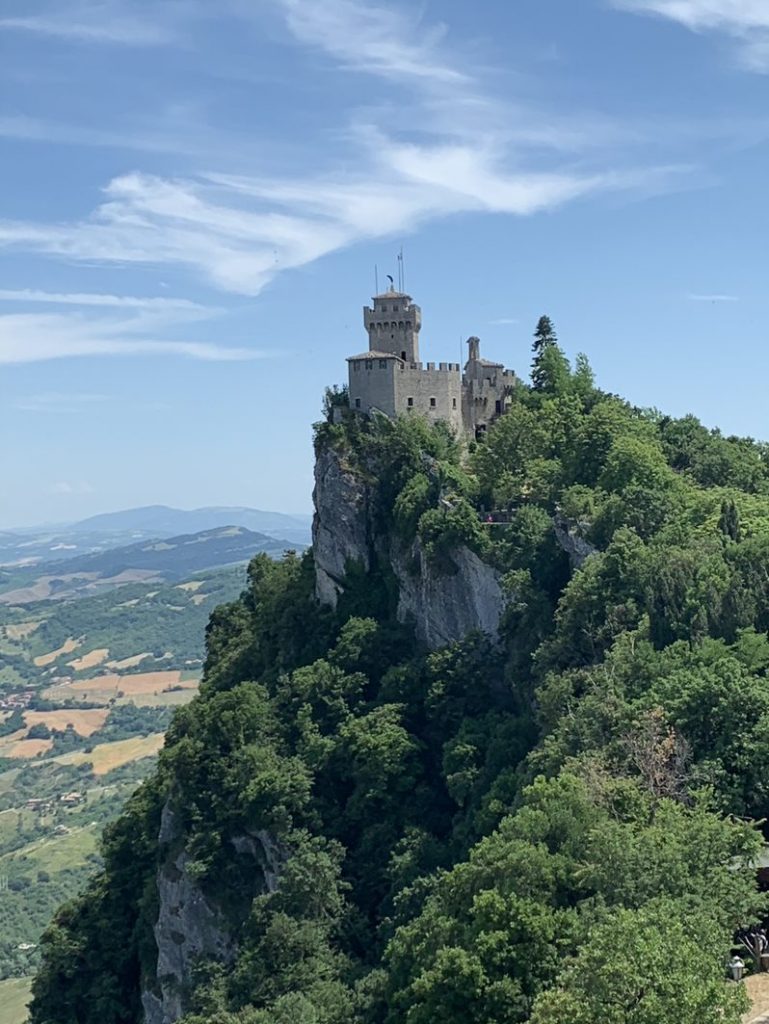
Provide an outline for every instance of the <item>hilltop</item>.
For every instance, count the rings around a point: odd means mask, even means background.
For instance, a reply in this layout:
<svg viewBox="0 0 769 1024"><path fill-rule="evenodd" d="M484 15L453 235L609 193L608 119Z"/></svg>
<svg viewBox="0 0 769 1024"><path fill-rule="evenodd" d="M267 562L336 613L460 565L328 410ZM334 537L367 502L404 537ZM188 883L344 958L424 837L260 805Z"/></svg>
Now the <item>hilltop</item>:
<svg viewBox="0 0 769 1024"><path fill-rule="evenodd" d="M201 693L175 714L155 771L103 836L103 869L78 900L64 907L43 939L42 966L33 986L32 1024L411 1024L668 1024L737 1024L747 1006L742 989L725 983L725 967L737 930L760 922L768 909L756 878L767 806L769 694L769 462L766 446L629 404L597 388L585 357L571 367L552 334L535 348L531 387L517 381L504 412L473 440L419 417L358 416L335 391L317 430L314 551L251 561L245 592L210 618Z"/></svg>
<svg viewBox="0 0 769 1024"><path fill-rule="evenodd" d="M159 505L100 514L75 523L0 531L0 567L31 565L69 559L81 555L98 553L144 540L161 539L237 526L282 542L286 547L305 547L310 538L310 517L263 511L249 508L224 506L185 510Z"/></svg>

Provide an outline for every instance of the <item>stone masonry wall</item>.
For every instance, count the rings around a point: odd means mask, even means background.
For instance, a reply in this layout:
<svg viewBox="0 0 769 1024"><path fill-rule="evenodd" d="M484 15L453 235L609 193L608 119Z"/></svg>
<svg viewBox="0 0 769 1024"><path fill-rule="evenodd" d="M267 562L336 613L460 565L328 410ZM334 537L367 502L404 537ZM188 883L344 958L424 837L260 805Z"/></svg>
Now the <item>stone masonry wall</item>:
<svg viewBox="0 0 769 1024"><path fill-rule="evenodd" d="M435 364L428 363L426 368L414 368L408 365L394 375L397 413L422 415L433 421L442 420L448 422L458 434L462 429L462 387L461 376L458 364L440 364L436 369ZM413 405L409 407L408 398L413 398Z"/></svg>

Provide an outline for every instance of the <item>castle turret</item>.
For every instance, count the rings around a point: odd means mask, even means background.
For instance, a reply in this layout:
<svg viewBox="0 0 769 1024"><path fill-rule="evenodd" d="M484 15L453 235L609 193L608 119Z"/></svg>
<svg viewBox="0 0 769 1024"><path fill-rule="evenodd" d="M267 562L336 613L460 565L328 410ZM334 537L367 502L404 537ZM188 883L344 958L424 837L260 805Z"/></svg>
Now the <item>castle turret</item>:
<svg viewBox="0 0 769 1024"><path fill-rule="evenodd" d="M391 290L373 297L373 308L368 306L364 307L364 324L368 333L370 350L395 356L408 364L419 363L419 347L418 338L421 327L421 310L407 293Z"/></svg>

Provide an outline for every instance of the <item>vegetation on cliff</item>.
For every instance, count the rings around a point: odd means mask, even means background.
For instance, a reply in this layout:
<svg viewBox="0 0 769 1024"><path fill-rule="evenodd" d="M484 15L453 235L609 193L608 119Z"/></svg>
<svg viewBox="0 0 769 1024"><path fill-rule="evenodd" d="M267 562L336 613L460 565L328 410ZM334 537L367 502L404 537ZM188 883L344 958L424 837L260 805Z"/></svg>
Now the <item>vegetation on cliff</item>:
<svg viewBox="0 0 769 1024"><path fill-rule="evenodd" d="M246 593L211 617L205 682L196 701L176 712L157 770L104 838L104 871L78 901L63 908L44 939L44 964L34 984L32 1024L132 1024L141 1020L140 988L157 986L152 926L157 914L158 832L164 803L173 805L188 856L188 871L225 921L236 950L227 966L200 959L186 995L185 1024L590 1024L737 1023L743 1008L740 990L723 982L732 933L765 912L751 866L761 848L769 779L769 457L763 445L709 431L691 417L675 420L598 391L583 357L572 371L549 324L539 323L531 387L519 386L508 414L467 451L439 426L380 418L320 425L316 444L334 447L375 488L375 529L421 544L449 573L452 550L465 543L500 570L509 599L498 639L475 635L429 655L417 649L410 628L395 621L396 593L386 563L364 577L353 570L335 612L315 603L312 556L253 560ZM232 840L266 831L281 851L280 885L266 893L262 874ZM572 568L555 526L596 549L579 568Z"/></svg>

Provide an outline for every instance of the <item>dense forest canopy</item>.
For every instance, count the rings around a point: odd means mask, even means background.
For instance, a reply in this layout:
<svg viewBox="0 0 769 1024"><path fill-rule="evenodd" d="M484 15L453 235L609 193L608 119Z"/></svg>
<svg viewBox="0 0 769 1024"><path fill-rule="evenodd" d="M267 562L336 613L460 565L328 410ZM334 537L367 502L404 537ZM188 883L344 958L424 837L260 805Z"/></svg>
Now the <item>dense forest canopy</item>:
<svg viewBox="0 0 769 1024"><path fill-rule="evenodd" d="M769 806L769 450L762 444L709 431L691 416L675 420L598 390L584 356L572 368L544 318L537 327L531 386L518 385L508 412L469 446L421 420L349 417L317 426L317 448L334 451L376 490L375 523L381 536L405 547L418 537L424 557L451 573L453 552L465 544L499 571L507 601L498 639L476 634L437 652L419 651L409 625L396 622L396 583L384 558L365 577L354 564L335 612L315 602L313 557L255 558L242 599L217 609L208 627L206 676L199 698L176 713L158 769L103 838L104 871L78 901L63 908L44 939L44 965L35 983L32 1024L132 1024L141 1020L140 983L155 971L157 837L162 805L169 799L181 821L191 875L224 915L238 948L229 967L202 959L188 994L185 1024L653 1024L737 1024L744 1009L742 990L723 981L734 930L760 920L766 909L752 867L764 841L760 826ZM266 895L233 853L232 836L267 830L285 853L278 890ZM563 538L580 541L582 557L570 561Z"/></svg>

